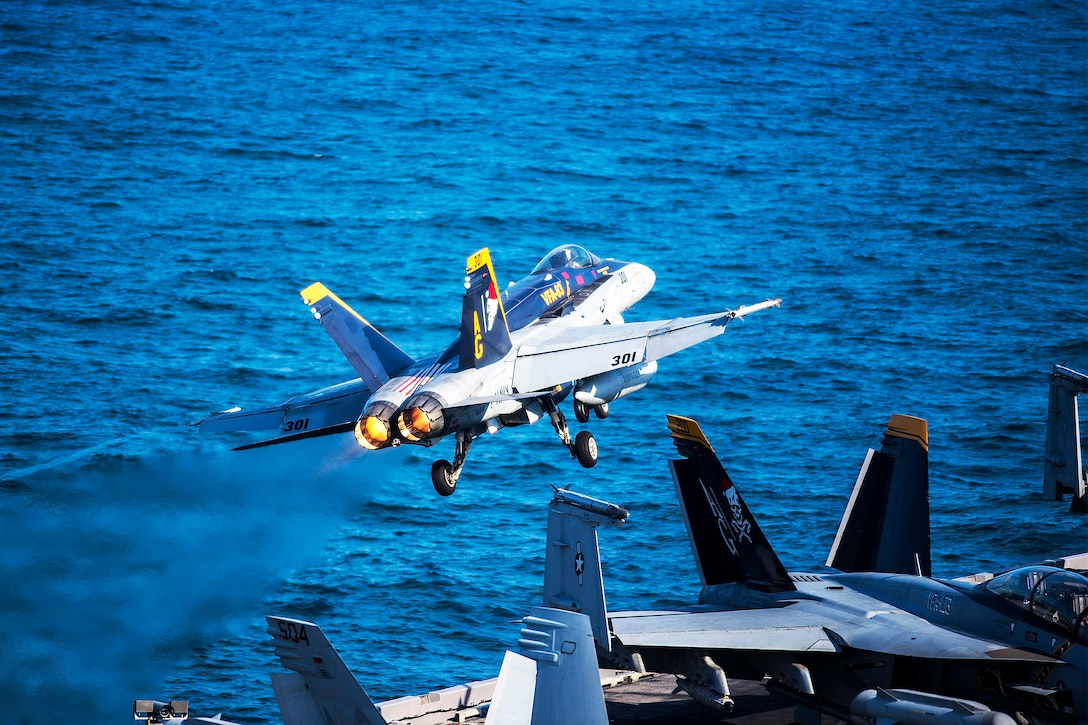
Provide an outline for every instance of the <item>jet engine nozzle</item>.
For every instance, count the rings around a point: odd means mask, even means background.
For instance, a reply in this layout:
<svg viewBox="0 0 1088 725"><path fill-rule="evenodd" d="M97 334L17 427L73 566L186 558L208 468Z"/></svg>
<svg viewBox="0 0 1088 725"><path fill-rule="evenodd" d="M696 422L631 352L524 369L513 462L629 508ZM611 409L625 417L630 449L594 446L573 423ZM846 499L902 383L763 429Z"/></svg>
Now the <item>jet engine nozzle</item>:
<svg viewBox="0 0 1088 725"><path fill-rule="evenodd" d="M390 421L396 410L391 404L380 402L367 408L359 418L354 429L355 438L360 446L368 450L375 450L384 448L394 443Z"/></svg>
<svg viewBox="0 0 1088 725"><path fill-rule="evenodd" d="M412 442L417 442L427 438L441 435L445 426L444 410L445 406L442 400L430 393L421 393L410 398L405 404L397 418L399 434L406 440Z"/></svg>

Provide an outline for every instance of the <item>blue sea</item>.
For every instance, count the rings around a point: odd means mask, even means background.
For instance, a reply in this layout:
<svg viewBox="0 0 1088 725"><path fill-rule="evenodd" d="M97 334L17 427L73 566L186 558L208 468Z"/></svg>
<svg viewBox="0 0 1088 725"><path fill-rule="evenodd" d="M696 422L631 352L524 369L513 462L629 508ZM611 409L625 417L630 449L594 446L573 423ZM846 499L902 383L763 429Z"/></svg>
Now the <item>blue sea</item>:
<svg viewBox="0 0 1088 725"><path fill-rule="evenodd" d="M669 476L666 412L697 417L789 569L821 566L858 469L893 412L928 419L935 574L951 577L1088 549L1086 518L1041 495L1048 372L1055 361L1088 372L1088 5L1067 1L737 2L274 2L14 0L0 9L0 278L6 297L0 337L0 723L129 722L135 697L190 699L192 710L255 724L279 720L268 674L277 669L262 615L288 614L320 623L374 698L384 699L493 676L518 630L510 623L540 599L547 504L555 484L630 507L629 524L600 532L610 607L652 608L694 601L699 583ZM477 441L455 496L440 500L428 480L432 459L451 457L453 444L363 454L349 435L245 452L229 450L257 435L201 435L189 424L218 409L262 405L355 376L297 294L319 279L415 357L451 342L459 322L465 257L488 246L501 283L524 276L549 249L567 242L652 267L657 286L625 316L634 321L707 313L782 296L783 306L730 325L724 336L666 359L650 387L614 404L611 418L589 423L602 449L597 467L581 470L544 422Z"/></svg>

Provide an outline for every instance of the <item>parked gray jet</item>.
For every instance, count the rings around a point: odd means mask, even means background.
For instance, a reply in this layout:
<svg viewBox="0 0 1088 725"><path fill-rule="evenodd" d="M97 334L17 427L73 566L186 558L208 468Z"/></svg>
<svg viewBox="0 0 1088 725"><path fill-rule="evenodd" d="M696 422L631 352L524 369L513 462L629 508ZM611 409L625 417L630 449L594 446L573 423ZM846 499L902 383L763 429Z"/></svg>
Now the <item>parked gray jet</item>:
<svg viewBox="0 0 1088 725"><path fill-rule="evenodd" d="M894 415L879 452L869 451L827 563L843 573L788 573L695 421L669 415L670 434L682 458L669 463L703 587L696 605L664 611L606 612L595 528L610 517L567 516L554 531L549 525L544 604L588 613L602 659L678 676L678 684L703 703L725 709L731 708L727 678L764 679L769 689L797 703L797 720L816 723L821 713L857 723L1085 723L1088 712L1088 579L1082 573L1057 566L1032 565L996 575L946 581L929 577L927 433L924 420Z"/></svg>

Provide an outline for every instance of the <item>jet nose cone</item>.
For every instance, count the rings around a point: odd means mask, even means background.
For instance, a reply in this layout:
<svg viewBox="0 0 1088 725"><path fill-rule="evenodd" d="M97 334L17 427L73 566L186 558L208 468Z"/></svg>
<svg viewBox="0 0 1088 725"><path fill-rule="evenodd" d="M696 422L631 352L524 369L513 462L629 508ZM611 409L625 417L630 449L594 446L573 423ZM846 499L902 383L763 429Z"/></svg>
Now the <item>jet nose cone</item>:
<svg viewBox="0 0 1088 725"><path fill-rule="evenodd" d="M656 276L652 269L644 265L637 263L631 263L622 268L632 286L633 290L637 295L636 299L639 299L650 291L656 282Z"/></svg>

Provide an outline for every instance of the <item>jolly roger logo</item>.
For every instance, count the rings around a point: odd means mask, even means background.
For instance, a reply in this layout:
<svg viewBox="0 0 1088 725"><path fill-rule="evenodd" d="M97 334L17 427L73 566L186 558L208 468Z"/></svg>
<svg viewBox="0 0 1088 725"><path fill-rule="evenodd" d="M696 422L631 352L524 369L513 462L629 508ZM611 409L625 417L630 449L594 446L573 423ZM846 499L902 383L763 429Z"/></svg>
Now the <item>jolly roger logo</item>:
<svg viewBox="0 0 1088 725"><path fill-rule="evenodd" d="M738 494L735 487L730 485L726 491L726 495L729 503L733 519L731 525L736 534L739 541L743 541L748 543L752 543L751 534L751 523L744 517L743 508Z"/></svg>

